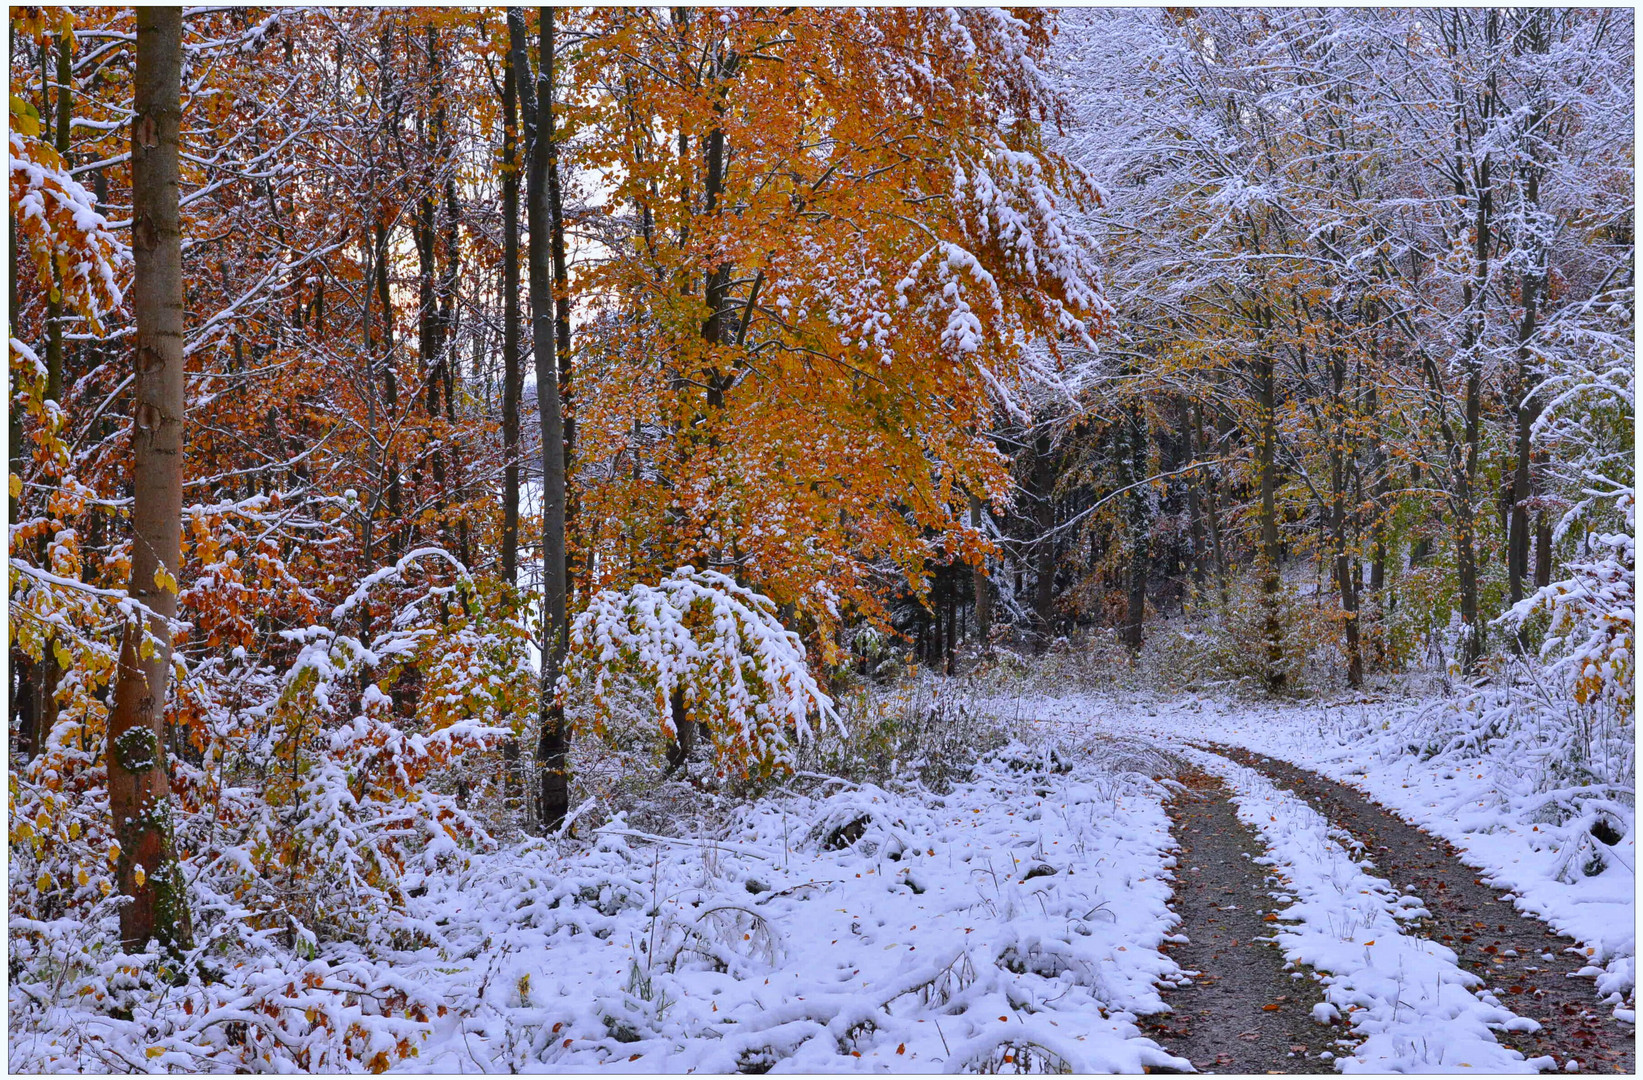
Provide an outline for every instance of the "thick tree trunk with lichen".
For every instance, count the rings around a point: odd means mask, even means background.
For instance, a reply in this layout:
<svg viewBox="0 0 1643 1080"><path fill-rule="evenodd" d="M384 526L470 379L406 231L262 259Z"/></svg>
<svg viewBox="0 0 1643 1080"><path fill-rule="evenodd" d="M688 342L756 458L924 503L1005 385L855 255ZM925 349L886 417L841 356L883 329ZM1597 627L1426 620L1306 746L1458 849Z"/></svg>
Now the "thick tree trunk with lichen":
<svg viewBox="0 0 1643 1080"><path fill-rule="evenodd" d="M153 939L174 955L192 946L190 914L172 832L169 783L163 733L171 661L170 622L176 611L180 549L184 397L183 320L184 316L179 211L179 150L181 67L181 13L179 8L138 8L132 158L134 278L130 293L136 326L133 438L133 538L129 595L147 607L149 614L127 622L123 635L112 709L108 722L107 763L110 806L119 846L117 882L128 902L120 909L121 938L128 949L140 949Z"/></svg>

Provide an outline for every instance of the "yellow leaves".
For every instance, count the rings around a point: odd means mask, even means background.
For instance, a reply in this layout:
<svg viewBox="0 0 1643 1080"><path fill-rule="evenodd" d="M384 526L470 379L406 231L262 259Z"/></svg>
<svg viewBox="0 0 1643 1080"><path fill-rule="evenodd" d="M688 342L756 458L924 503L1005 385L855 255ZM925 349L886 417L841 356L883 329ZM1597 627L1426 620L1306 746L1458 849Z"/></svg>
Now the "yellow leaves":
<svg viewBox="0 0 1643 1080"><path fill-rule="evenodd" d="M133 878L137 887L142 888L146 883L146 873L142 865L137 865L133 871Z"/></svg>
<svg viewBox="0 0 1643 1080"><path fill-rule="evenodd" d="M49 891L53 886L54 882L51 876L47 873L42 871L35 883L37 890L41 892Z"/></svg>
<svg viewBox="0 0 1643 1080"><path fill-rule="evenodd" d="M76 884L83 887L88 884L90 879L88 873L84 867L80 867L76 869L75 879Z"/></svg>
<svg viewBox="0 0 1643 1080"><path fill-rule="evenodd" d="M164 592L177 595L179 591L178 579L162 564L156 567L153 577L155 586Z"/></svg>
<svg viewBox="0 0 1643 1080"><path fill-rule="evenodd" d="M77 48L73 34L74 20L73 12L70 8L28 5L10 7L11 26L20 38L26 38L41 46L55 46L55 38L67 43L71 54Z"/></svg>
<svg viewBox="0 0 1643 1080"><path fill-rule="evenodd" d="M10 113L12 127L23 134L33 137L38 137L40 133L40 117L36 107L13 93L10 97Z"/></svg>
<svg viewBox="0 0 1643 1080"><path fill-rule="evenodd" d="M9 489L10 497L14 499L22 497L23 485L21 477L15 473L11 473L9 477Z"/></svg>
<svg viewBox="0 0 1643 1080"><path fill-rule="evenodd" d="M145 1051L146 1057L150 1059L157 1058L165 1053L165 1048L162 1046L150 1046Z"/></svg>

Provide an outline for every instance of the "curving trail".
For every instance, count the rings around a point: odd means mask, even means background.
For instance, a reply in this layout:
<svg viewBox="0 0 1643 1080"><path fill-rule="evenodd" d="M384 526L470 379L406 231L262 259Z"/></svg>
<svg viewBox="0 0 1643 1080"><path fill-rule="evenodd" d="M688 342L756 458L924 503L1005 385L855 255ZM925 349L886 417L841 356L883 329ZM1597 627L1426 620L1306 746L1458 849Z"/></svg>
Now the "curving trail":
<svg viewBox="0 0 1643 1080"><path fill-rule="evenodd" d="M1541 1024L1538 1032L1498 1032L1499 1042L1560 1071L1634 1073L1635 1045L1632 1027L1613 1019L1594 998L1591 981L1576 974L1586 963L1573 941L1557 934L1539 920L1522 913L1479 878L1479 872L1463 863L1452 845L1405 822L1351 788L1282 761L1235 747L1212 745L1204 748L1257 771L1282 788L1287 788L1356 841L1382 877L1422 898L1429 913L1408 929L1455 951L1461 967L1483 978L1488 986L1477 993Z"/></svg>

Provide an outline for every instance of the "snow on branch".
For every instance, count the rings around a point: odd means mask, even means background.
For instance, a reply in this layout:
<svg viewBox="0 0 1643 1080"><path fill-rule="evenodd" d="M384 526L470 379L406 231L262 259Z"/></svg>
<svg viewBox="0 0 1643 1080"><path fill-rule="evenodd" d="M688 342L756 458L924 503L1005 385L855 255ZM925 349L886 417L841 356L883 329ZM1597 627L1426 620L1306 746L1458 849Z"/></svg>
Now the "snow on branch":
<svg viewBox="0 0 1643 1080"><path fill-rule="evenodd" d="M92 193L74 179L57 151L28 132L10 130L8 148L9 197L25 255L32 265L39 288L57 293L67 305L96 322L120 306L123 294L117 279L119 265L129 260L129 253L114 236ZM14 128L22 121L37 135L38 117L20 115L14 105L11 121Z"/></svg>
<svg viewBox="0 0 1643 1080"><path fill-rule="evenodd" d="M1502 618L1511 624L1521 624L1536 610L1549 610L1552 622L1541 655L1557 657L1553 668L1565 674L1574 698L1583 705L1600 700L1616 705L1624 719L1633 715L1635 684L1635 501L1629 493L1620 498L1626 529L1613 533L1595 533L1590 538L1593 555L1568 563L1568 578L1554 582L1521 601Z"/></svg>

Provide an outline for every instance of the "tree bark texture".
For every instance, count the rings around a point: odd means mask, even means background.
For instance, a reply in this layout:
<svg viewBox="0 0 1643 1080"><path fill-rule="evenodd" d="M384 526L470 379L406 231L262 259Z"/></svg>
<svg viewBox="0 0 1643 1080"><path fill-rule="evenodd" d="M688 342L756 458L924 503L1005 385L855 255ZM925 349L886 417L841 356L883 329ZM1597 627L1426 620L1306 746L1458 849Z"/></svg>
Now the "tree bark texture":
<svg viewBox="0 0 1643 1080"><path fill-rule="evenodd" d="M121 937L128 949L139 949L155 938L173 955L192 946L190 916L173 837L164 729L171 660L171 621L176 612L180 549L184 399L184 316L179 199L179 146L182 51L180 8L138 8L132 155L134 281L129 294L136 322L133 436L133 538L129 595L147 608L148 614L127 622L123 635L107 736L108 788L116 838L120 846L116 877L121 894L131 899L120 910Z"/></svg>

